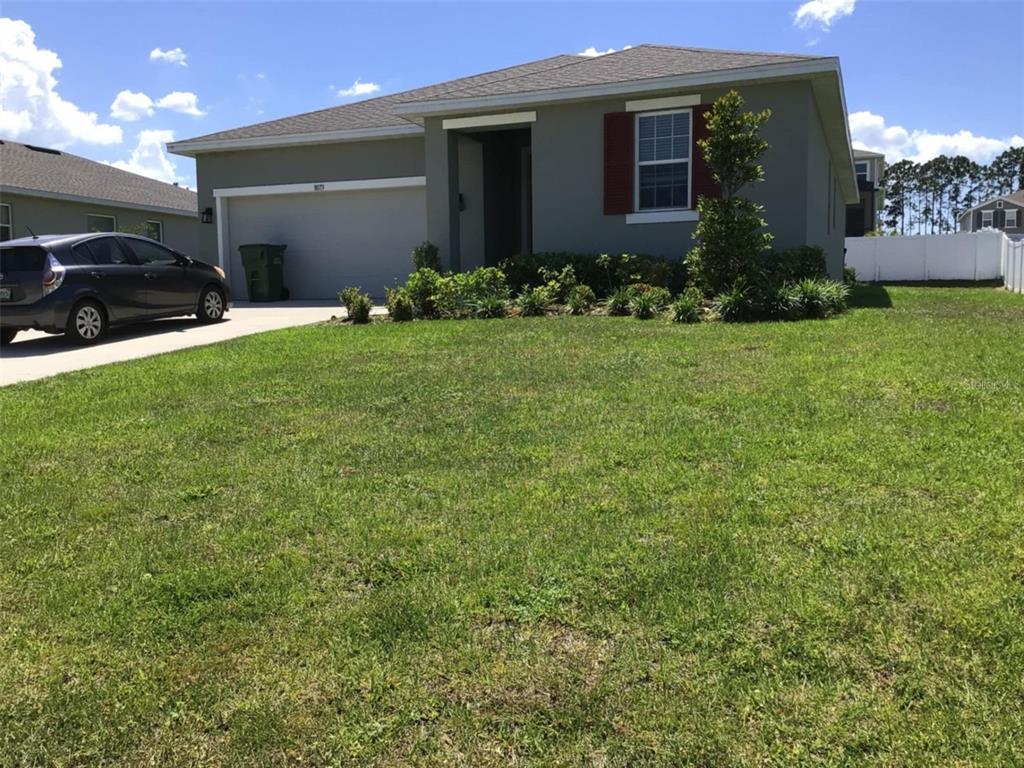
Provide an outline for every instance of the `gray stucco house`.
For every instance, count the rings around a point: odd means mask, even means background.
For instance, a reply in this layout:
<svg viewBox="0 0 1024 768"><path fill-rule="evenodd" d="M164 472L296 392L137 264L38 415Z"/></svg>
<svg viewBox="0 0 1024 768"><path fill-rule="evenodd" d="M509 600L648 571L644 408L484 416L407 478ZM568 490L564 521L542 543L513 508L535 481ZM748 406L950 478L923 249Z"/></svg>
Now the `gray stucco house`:
<svg viewBox="0 0 1024 768"><path fill-rule="evenodd" d="M859 197L857 203L846 206L846 237L862 237L869 231L881 229L881 217L884 207L884 175L885 163L883 154L860 149L853 149L853 158Z"/></svg>
<svg viewBox="0 0 1024 768"><path fill-rule="evenodd" d="M59 150L0 140L0 240L29 236L30 230L38 234L68 234L92 231L125 231L152 237L188 254L195 254L198 246L199 224L196 192L135 174Z"/></svg>
<svg viewBox="0 0 1024 768"><path fill-rule="evenodd" d="M737 88L751 109L771 108L773 115L762 133L772 146L763 159L767 179L750 192L763 205L778 247L815 244L827 250L830 274L841 277L846 204L858 201L839 61L835 58L644 45L598 57L563 55L369 100L221 132L171 144L169 151L196 158L200 208L213 223L201 228L200 256L225 266L237 295L245 296L238 246L251 241L288 244L286 277L293 296L303 298L333 297L344 285L359 285L376 296L410 272L410 248L427 238L439 246L444 264L454 270L494 264L507 257L525 251L633 252L682 257L692 245L697 195L714 193L714 185L695 142L705 130L704 112L728 89Z"/></svg>
<svg viewBox="0 0 1024 768"><path fill-rule="evenodd" d="M959 230L963 232L972 232L984 229L999 229L1014 238L1024 237L1024 190L1019 190L1014 193L989 199L966 211L958 217Z"/></svg>

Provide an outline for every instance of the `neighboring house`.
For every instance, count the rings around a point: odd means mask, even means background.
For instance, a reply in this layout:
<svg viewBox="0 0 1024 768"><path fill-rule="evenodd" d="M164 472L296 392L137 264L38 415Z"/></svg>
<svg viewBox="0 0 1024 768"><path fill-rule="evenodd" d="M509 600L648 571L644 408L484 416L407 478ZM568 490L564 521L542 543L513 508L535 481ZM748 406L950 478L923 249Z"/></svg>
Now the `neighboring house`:
<svg viewBox="0 0 1024 768"><path fill-rule="evenodd" d="M0 241L35 234L72 234L93 231L122 231L149 236L191 255L197 252L199 226L196 192L158 181L58 150L0 140Z"/></svg>
<svg viewBox="0 0 1024 768"><path fill-rule="evenodd" d="M835 58L643 45L599 57L559 56L400 93L172 143L169 151L196 158L200 208L213 225L201 227L200 255L225 266L237 296L246 295L237 247L250 241L287 243L285 273L293 297L332 298L344 285L357 285L375 295L409 274L411 247L427 238L439 247L445 267L456 270L494 264L521 251L636 252L680 258L692 247L698 195L717 193L696 141L706 133L705 114L717 97L735 87L751 110L772 109L772 116L761 132L771 147L763 156L766 181L750 187L749 195L766 206L766 216L778 248L815 243L826 250L830 275L840 278L843 265L844 205L857 199L840 68Z"/></svg>
<svg viewBox="0 0 1024 768"><path fill-rule="evenodd" d="M1024 237L1024 189L1011 194L990 199L966 211L958 217L959 230L963 232L972 232L984 229L998 229L1015 238Z"/></svg>
<svg viewBox="0 0 1024 768"><path fill-rule="evenodd" d="M884 155L866 150L853 149L853 158L859 198L857 203L846 205L846 222L845 233L847 237L862 237L869 231L881 229L881 216L884 206Z"/></svg>

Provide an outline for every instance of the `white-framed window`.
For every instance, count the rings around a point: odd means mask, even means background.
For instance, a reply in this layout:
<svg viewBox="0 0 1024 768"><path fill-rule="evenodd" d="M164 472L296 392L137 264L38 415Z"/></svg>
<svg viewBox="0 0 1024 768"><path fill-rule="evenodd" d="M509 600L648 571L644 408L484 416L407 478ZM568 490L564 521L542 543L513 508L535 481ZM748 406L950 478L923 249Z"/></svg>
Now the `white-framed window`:
<svg viewBox="0 0 1024 768"><path fill-rule="evenodd" d="M858 161L854 163L856 176L858 181L863 181L865 182L870 181L870 163L866 161Z"/></svg>
<svg viewBox="0 0 1024 768"><path fill-rule="evenodd" d="M637 163L634 195L636 211L650 211L678 209L688 209L690 205L691 173L692 111L687 109L637 113L635 127L636 141L635 154Z"/></svg>
<svg viewBox="0 0 1024 768"><path fill-rule="evenodd" d="M1018 224L1018 209L1006 209L1005 214L1004 229L1017 228Z"/></svg>
<svg viewBox="0 0 1024 768"><path fill-rule="evenodd" d="M110 215L92 214L87 214L86 221L87 232L116 232L116 217Z"/></svg>
<svg viewBox="0 0 1024 768"><path fill-rule="evenodd" d="M163 235L162 222L157 220L148 220L145 222L146 228L146 236L158 242L163 242Z"/></svg>
<svg viewBox="0 0 1024 768"><path fill-rule="evenodd" d="M13 213L11 204L7 203L0 203L0 241L4 241L13 239Z"/></svg>
<svg viewBox="0 0 1024 768"><path fill-rule="evenodd" d="M983 228L993 226L993 210L986 210L982 212L982 216L981 223Z"/></svg>

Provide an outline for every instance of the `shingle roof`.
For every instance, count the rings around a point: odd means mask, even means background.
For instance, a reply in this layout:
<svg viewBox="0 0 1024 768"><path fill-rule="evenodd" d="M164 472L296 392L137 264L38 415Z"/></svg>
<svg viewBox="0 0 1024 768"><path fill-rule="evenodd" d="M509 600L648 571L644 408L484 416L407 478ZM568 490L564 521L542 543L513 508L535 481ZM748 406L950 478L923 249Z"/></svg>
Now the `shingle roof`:
<svg viewBox="0 0 1024 768"><path fill-rule="evenodd" d="M0 140L0 186L108 201L113 204L127 204L135 207L173 209L194 215L198 208L196 193L184 188L158 181L62 151L44 149L7 140Z"/></svg>
<svg viewBox="0 0 1024 768"><path fill-rule="evenodd" d="M560 55L538 61L375 98L196 137L186 141L224 140L349 130L418 124L419 121L404 118L390 111L395 104L422 98L436 98L457 87L486 83L551 69L579 60L578 56Z"/></svg>
<svg viewBox="0 0 1024 768"><path fill-rule="evenodd" d="M822 57L769 53L754 53L646 44L601 56L560 55L537 61L376 98L197 137L186 141L215 141L316 133L419 124L416 118L405 118L392 112L396 104L425 103L433 100L501 94L506 95L588 85L614 83L800 61Z"/></svg>

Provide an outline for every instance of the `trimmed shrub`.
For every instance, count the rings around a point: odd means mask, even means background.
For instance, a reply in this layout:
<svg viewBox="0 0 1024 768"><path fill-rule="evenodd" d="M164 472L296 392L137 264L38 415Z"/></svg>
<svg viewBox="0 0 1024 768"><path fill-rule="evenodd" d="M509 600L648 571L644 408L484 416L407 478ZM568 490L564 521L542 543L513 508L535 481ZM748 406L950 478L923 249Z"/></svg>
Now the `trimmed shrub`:
<svg viewBox="0 0 1024 768"><path fill-rule="evenodd" d="M644 320L653 318L661 308L659 305L659 296L653 291L643 291L639 292L634 292L630 300L629 306L630 312L635 318Z"/></svg>
<svg viewBox="0 0 1024 768"><path fill-rule="evenodd" d="M773 251L766 255L764 262L764 268L770 280L777 283L792 282L797 282L804 279L823 279L827 277L826 260L824 250L817 246L801 246L780 251Z"/></svg>
<svg viewBox="0 0 1024 768"><path fill-rule="evenodd" d="M695 323L700 322L703 296L699 289L690 287L671 304L672 321L679 323Z"/></svg>
<svg viewBox="0 0 1024 768"><path fill-rule="evenodd" d="M408 293L402 288L395 289L386 289L386 305L390 319L395 322L402 322L411 321L414 316L414 310L413 303Z"/></svg>
<svg viewBox="0 0 1024 768"><path fill-rule="evenodd" d="M569 313L573 315L585 315L590 311L596 300L595 292L587 285L575 285L568 293L566 301Z"/></svg>
<svg viewBox="0 0 1024 768"><path fill-rule="evenodd" d="M560 270L542 267L539 271L541 283L549 288L553 302L565 302L570 291L577 286L578 282L576 276L574 266L566 265Z"/></svg>
<svg viewBox="0 0 1024 768"><path fill-rule="evenodd" d="M526 288L545 284L548 280L541 270L553 271L561 274L566 267L572 267L574 283L589 285L599 298L608 298L616 289L635 282L644 282L677 292L683 289L687 281L686 266L678 260L640 254L590 254L566 252L547 252L517 255L502 262L502 269L506 272L510 286L515 292L520 293Z"/></svg>
<svg viewBox="0 0 1024 768"><path fill-rule="evenodd" d="M449 316L461 317L470 316L479 316L479 309L485 305L493 310L499 303L503 306L508 301L510 293L505 275L500 269L492 267L481 267L468 272L456 273L447 276L451 284L450 295L443 308Z"/></svg>
<svg viewBox="0 0 1024 768"><path fill-rule="evenodd" d="M443 276L431 268L420 268L410 275L403 289L408 295L412 302L416 315L425 318L437 318L440 314L438 303L442 290Z"/></svg>
<svg viewBox="0 0 1024 768"><path fill-rule="evenodd" d="M372 302L370 298L367 294L362 293L360 287L348 287L339 292L339 298L345 305L347 311L348 319L354 324L364 324L370 322L370 313L372 306Z"/></svg>
<svg viewBox="0 0 1024 768"><path fill-rule="evenodd" d="M547 286L539 286L537 287L527 288L519 297L517 302L522 316L540 316L545 314L552 302L551 289Z"/></svg>
<svg viewBox="0 0 1024 768"><path fill-rule="evenodd" d="M638 295L643 294L649 294L655 306L658 310L662 310L666 308L671 300L671 292L665 288L644 283L635 283L627 287L628 292L631 300Z"/></svg>
<svg viewBox="0 0 1024 768"><path fill-rule="evenodd" d="M737 280L732 287L716 295L711 306L716 313L724 322L749 322L757 319L762 312L754 292L744 280Z"/></svg>
<svg viewBox="0 0 1024 768"><path fill-rule="evenodd" d="M429 241L425 241L412 249L412 259L415 270L430 269L440 273L440 264L438 247Z"/></svg>
<svg viewBox="0 0 1024 768"><path fill-rule="evenodd" d="M619 288L610 295L607 304L608 314L614 316L627 316L630 312L631 291L627 288Z"/></svg>

